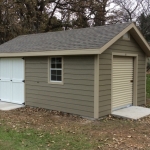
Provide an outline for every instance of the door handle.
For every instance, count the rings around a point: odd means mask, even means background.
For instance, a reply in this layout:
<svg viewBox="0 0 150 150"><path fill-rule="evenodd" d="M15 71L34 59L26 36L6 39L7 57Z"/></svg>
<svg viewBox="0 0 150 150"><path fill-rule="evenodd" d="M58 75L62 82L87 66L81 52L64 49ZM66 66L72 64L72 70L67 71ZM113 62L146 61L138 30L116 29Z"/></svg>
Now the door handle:
<svg viewBox="0 0 150 150"><path fill-rule="evenodd" d="M131 80L129 81L133 83L133 80Z"/></svg>

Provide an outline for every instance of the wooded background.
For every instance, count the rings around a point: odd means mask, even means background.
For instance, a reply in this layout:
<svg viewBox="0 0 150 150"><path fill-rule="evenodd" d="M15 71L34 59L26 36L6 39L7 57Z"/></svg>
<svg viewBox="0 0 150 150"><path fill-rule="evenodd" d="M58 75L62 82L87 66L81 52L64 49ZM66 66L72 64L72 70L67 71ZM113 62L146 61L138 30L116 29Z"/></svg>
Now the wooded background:
<svg viewBox="0 0 150 150"><path fill-rule="evenodd" d="M50 31L67 30L77 28L83 28L93 26L99 26L107 24L112 24L128 22L134 21L137 25L143 34L147 41L150 41L150 0L0 0L0 44L1 44L19 35L26 34L46 32Z"/></svg>

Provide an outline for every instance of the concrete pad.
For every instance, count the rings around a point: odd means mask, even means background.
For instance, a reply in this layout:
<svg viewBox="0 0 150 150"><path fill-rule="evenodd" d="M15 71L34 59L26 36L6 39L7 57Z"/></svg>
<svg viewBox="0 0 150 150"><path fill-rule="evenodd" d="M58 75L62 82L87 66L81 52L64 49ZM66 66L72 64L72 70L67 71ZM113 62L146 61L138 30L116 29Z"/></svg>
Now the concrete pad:
<svg viewBox="0 0 150 150"><path fill-rule="evenodd" d="M136 120L147 116L150 115L150 109L148 108L141 107L137 106L131 106L131 107L120 109L112 112L112 115L120 117L125 118Z"/></svg>
<svg viewBox="0 0 150 150"><path fill-rule="evenodd" d="M9 111L10 110L20 108L25 106L23 105L16 104L4 102L0 102L0 110L5 111Z"/></svg>

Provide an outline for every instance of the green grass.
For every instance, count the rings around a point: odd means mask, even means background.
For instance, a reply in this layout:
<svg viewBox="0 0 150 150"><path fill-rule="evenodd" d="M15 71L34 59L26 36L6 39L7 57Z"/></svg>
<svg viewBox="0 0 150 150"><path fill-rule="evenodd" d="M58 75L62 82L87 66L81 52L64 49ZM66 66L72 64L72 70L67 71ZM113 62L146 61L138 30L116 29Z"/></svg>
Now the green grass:
<svg viewBox="0 0 150 150"><path fill-rule="evenodd" d="M150 74L148 74L147 77L147 83L146 88L147 94L147 98L150 98Z"/></svg>
<svg viewBox="0 0 150 150"><path fill-rule="evenodd" d="M5 127L0 126L0 150L91 150L93 146L85 136L83 135L76 134L64 132L60 131L61 132L55 132L55 134L52 134L45 132L38 131L38 132L32 129L26 129L22 131L18 132L7 127L3 128Z"/></svg>

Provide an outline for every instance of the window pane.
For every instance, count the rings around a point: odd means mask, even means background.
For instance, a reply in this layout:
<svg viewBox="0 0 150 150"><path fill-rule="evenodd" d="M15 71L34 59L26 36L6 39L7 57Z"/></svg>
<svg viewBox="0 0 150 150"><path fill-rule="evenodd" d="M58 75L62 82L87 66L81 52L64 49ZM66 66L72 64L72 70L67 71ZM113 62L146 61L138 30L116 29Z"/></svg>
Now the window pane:
<svg viewBox="0 0 150 150"><path fill-rule="evenodd" d="M62 81L62 58L61 57L59 58L55 57L57 58L51 58L51 63L50 61L51 64L50 69L51 81Z"/></svg>
<svg viewBox="0 0 150 150"><path fill-rule="evenodd" d="M51 70L51 75L57 75L56 72L56 70Z"/></svg>
<svg viewBox="0 0 150 150"><path fill-rule="evenodd" d="M55 68L55 64L51 64L51 68Z"/></svg>
<svg viewBox="0 0 150 150"><path fill-rule="evenodd" d="M56 58L56 63L61 63L61 58Z"/></svg>
<svg viewBox="0 0 150 150"><path fill-rule="evenodd" d="M57 76L61 76L61 70L57 70Z"/></svg>
<svg viewBox="0 0 150 150"><path fill-rule="evenodd" d="M57 81L62 81L61 78L61 76L57 76Z"/></svg>
<svg viewBox="0 0 150 150"><path fill-rule="evenodd" d="M53 81L57 81L56 78L56 76L55 75L51 75L51 80Z"/></svg>
<svg viewBox="0 0 150 150"><path fill-rule="evenodd" d="M56 68L62 69L60 68L62 68L62 65L60 64L56 64Z"/></svg>
<svg viewBox="0 0 150 150"><path fill-rule="evenodd" d="M55 64L56 60L56 58L51 58L51 64Z"/></svg>

